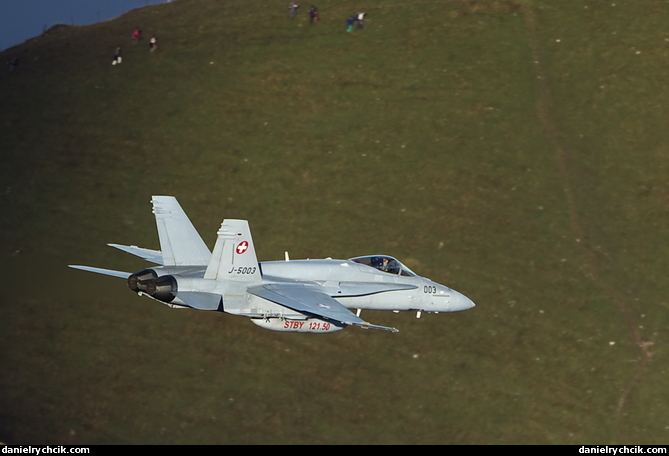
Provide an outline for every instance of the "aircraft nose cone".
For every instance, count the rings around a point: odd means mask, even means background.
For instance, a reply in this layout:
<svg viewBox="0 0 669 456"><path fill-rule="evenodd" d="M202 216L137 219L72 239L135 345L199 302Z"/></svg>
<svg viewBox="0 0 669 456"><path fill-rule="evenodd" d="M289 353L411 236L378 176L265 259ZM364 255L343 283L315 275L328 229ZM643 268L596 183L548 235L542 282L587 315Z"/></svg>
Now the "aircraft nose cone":
<svg viewBox="0 0 669 456"><path fill-rule="evenodd" d="M458 293L452 303L453 307L454 307L454 311L461 311L470 309L476 306L475 305L474 302L462 294Z"/></svg>

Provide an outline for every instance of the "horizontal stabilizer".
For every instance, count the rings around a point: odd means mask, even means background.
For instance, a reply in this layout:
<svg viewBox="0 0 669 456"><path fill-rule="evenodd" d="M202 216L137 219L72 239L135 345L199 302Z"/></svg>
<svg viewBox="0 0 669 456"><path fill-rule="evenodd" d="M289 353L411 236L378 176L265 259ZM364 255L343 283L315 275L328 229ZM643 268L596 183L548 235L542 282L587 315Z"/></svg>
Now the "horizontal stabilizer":
<svg viewBox="0 0 669 456"><path fill-rule="evenodd" d="M119 271L100 268L84 266L76 265L67 265L71 268L100 274L127 279L131 274L131 273Z"/></svg>
<svg viewBox="0 0 669 456"><path fill-rule="evenodd" d="M109 246L116 248L123 251L139 257L151 262L158 264L163 265L163 261L162 252L160 251L150 249L142 248L135 246L129 246L114 244L109 243Z"/></svg>
<svg viewBox="0 0 669 456"><path fill-rule="evenodd" d="M203 292L177 292L176 297L192 308L203 310L218 310L221 304L221 295L219 294Z"/></svg>

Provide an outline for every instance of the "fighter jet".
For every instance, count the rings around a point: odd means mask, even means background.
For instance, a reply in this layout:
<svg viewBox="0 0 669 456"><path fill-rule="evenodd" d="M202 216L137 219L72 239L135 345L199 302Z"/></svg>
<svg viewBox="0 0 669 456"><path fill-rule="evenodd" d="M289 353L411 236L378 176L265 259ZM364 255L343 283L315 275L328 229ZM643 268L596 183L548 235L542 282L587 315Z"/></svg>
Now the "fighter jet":
<svg viewBox="0 0 669 456"><path fill-rule="evenodd" d="M275 331L310 333L329 333L353 326L398 332L395 328L371 324L361 318L361 310L367 309L417 312L417 318L424 312L449 312L466 310L474 307L474 303L461 293L417 275L394 257L383 255L371 255L342 260L329 258L323 259L291 260L287 253L282 261L258 262L248 220L225 219L218 231L212 254L175 198L171 196L153 196L152 201L160 245L160 251L130 245L108 244L113 247L142 258L157 265L134 273L77 265L68 265L72 268L126 279L130 289L139 295L152 299L173 308L187 308L223 312L248 317L258 326Z"/></svg>

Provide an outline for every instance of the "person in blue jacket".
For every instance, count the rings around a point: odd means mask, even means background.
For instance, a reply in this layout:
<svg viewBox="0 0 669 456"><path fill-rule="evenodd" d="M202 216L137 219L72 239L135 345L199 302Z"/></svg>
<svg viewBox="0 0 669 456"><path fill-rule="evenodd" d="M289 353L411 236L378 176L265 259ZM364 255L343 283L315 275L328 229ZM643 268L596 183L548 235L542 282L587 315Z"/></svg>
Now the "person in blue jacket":
<svg viewBox="0 0 669 456"><path fill-rule="evenodd" d="M347 32L352 32L354 28L355 18L356 17L352 16L348 18L347 23Z"/></svg>

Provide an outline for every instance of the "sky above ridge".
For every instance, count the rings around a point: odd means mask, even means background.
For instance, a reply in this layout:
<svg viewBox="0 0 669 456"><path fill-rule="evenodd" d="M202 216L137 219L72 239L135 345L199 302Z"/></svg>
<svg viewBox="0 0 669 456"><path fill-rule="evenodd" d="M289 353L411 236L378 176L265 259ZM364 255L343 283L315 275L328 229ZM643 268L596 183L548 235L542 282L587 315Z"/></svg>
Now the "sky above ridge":
<svg viewBox="0 0 669 456"><path fill-rule="evenodd" d="M19 44L31 38L39 35L45 30L56 24L83 25L109 20L119 16L135 8L165 2L169 0L0 0L0 51Z"/></svg>

